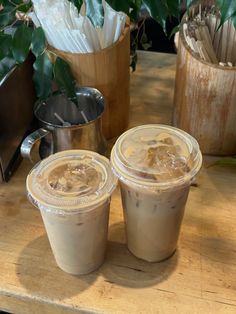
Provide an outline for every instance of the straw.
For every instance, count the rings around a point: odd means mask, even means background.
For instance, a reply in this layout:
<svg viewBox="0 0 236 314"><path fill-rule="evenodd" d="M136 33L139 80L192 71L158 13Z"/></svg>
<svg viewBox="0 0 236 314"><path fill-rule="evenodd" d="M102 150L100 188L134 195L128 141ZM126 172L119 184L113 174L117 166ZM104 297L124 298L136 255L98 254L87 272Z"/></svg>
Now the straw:
<svg viewBox="0 0 236 314"><path fill-rule="evenodd" d="M63 126L71 126L71 123L67 122L66 122L62 119L60 115L55 112L54 111L54 116L61 122Z"/></svg>
<svg viewBox="0 0 236 314"><path fill-rule="evenodd" d="M85 111L80 111L83 118L86 123L90 122L89 121L86 116L84 112Z"/></svg>
<svg viewBox="0 0 236 314"><path fill-rule="evenodd" d="M199 55L202 59L208 62L222 66L226 66L231 67L235 65L236 59L236 32L233 24L229 19L218 29L220 22L219 12L214 8L216 7L202 9L200 4L198 8L198 13L195 17L194 12L192 9L191 14L187 20L183 25L183 32L185 40L192 51Z"/></svg>
<svg viewBox="0 0 236 314"><path fill-rule="evenodd" d="M104 24L102 28L95 28L85 14L85 5L83 4L79 13L73 3L66 0L33 0L34 8L34 13L29 14L33 22L37 27L41 25L44 30L47 41L52 46L63 51L75 53L88 53L98 51L109 46L118 40L125 26L126 16L123 12L117 12L114 10L103 0L104 14Z"/></svg>

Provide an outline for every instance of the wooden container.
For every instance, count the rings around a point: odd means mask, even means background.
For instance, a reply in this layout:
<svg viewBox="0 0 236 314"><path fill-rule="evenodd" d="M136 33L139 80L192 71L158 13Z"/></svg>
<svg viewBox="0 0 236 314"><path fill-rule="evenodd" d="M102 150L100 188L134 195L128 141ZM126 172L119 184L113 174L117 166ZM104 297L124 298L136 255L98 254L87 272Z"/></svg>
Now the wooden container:
<svg viewBox="0 0 236 314"><path fill-rule="evenodd" d="M73 74L79 86L87 86L96 88L105 96L106 104L105 110L102 118L103 132L106 138L109 139L118 136L127 129L129 118L129 106L130 102L129 85L130 42L130 26L127 21L125 28L118 41L112 45L100 51L93 53L79 54L65 52L53 49L54 52L69 63Z"/></svg>
<svg viewBox="0 0 236 314"><path fill-rule="evenodd" d="M176 73L174 100L174 107L173 124L189 133L196 138L200 145L202 153L216 155L230 155L236 153L236 68L224 67L206 62L199 58L188 46L184 38L182 27L181 26L179 40Z"/></svg>

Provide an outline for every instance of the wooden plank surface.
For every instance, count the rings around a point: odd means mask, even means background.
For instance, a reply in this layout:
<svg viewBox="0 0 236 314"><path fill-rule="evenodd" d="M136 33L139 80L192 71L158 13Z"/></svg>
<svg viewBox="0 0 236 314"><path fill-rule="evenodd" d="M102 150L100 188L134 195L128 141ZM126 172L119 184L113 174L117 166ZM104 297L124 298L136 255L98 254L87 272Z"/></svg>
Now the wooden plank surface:
<svg viewBox="0 0 236 314"><path fill-rule="evenodd" d="M0 185L0 309L21 314L101 313L167 313L188 314L210 313L235 314L236 308L236 169L226 167L206 167L216 159L208 157L204 161L204 165L195 185L191 189L187 204L177 252L171 259L161 263L148 263L137 259L126 249L123 219L119 190L115 191L112 198L107 256L104 265L94 273L84 276L72 276L63 272L56 265L45 232L40 214L26 199L25 190L25 179L31 165L24 161L11 181ZM175 66L175 56L151 53L140 53L137 71L131 75L131 98L130 127L147 123L170 123L171 119Z"/></svg>

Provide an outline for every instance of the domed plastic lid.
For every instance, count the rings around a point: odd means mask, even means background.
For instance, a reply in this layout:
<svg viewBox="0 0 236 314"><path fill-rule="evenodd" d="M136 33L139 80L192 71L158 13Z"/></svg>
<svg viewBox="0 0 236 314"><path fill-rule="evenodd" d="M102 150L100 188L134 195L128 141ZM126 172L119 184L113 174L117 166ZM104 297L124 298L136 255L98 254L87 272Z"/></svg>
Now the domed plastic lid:
<svg viewBox="0 0 236 314"><path fill-rule="evenodd" d="M145 185L151 185L157 187L164 187L176 185L183 183L183 180L188 180L194 177L201 167L202 157L197 141L191 136L185 132L176 128L170 126L157 124L155 125L144 125L129 130L119 137L112 151L111 158L112 167L121 180L130 180L134 183Z"/></svg>
<svg viewBox="0 0 236 314"><path fill-rule="evenodd" d="M28 175L26 184L29 198L34 205L39 208L45 210L68 214L70 213L92 209L100 203L110 196L116 186L116 179L111 169L108 159L94 152L83 150L69 150L54 154L45 159L35 166Z"/></svg>

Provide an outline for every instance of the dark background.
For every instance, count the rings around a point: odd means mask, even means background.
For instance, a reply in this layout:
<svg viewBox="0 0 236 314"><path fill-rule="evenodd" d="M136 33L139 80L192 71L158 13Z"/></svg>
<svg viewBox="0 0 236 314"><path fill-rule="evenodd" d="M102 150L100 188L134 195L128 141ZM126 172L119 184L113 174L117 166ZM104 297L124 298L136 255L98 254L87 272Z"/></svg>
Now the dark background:
<svg viewBox="0 0 236 314"><path fill-rule="evenodd" d="M154 20L149 17L146 17L144 24L144 28L142 25L143 20L141 19L138 24L140 28L139 32L138 45L138 49L143 50L145 50L144 49L141 42L141 38L144 30L146 34L147 40L151 45L152 46L146 50L150 51L162 52L171 53L176 53L176 50L174 44L174 35L170 36L171 32L174 27L178 25L178 23L177 19L173 18L167 20L166 26L167 36L163 31L161 26Z"/></svg>

